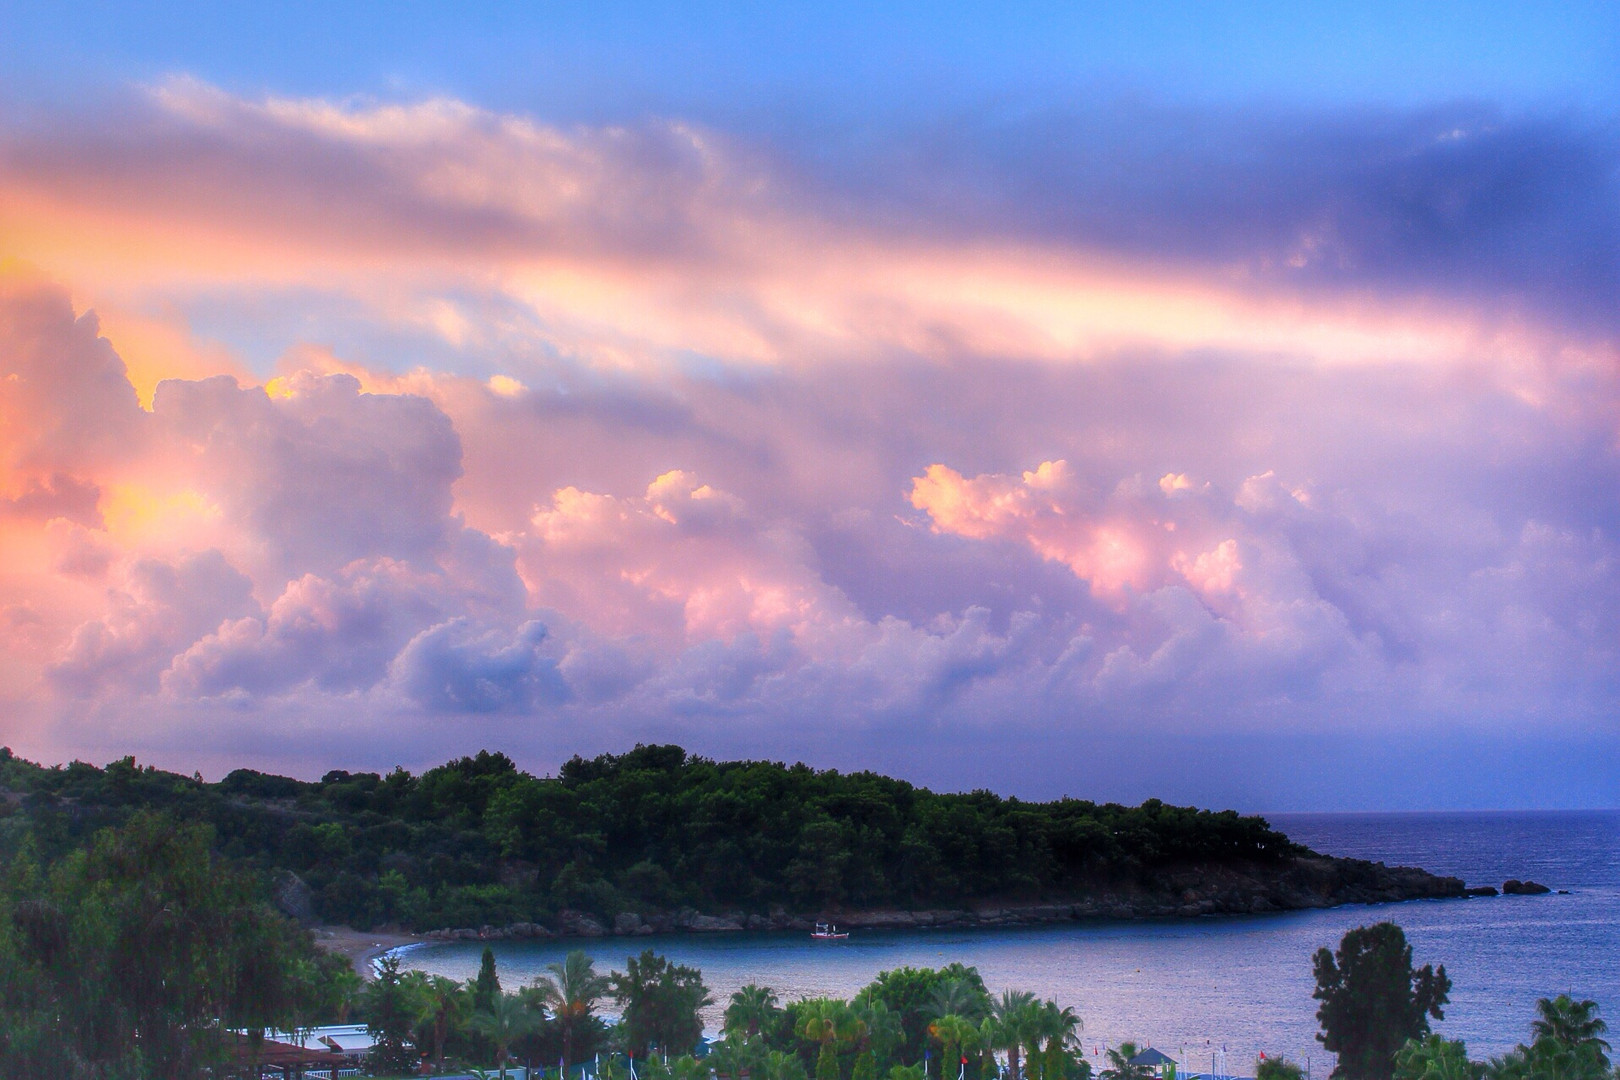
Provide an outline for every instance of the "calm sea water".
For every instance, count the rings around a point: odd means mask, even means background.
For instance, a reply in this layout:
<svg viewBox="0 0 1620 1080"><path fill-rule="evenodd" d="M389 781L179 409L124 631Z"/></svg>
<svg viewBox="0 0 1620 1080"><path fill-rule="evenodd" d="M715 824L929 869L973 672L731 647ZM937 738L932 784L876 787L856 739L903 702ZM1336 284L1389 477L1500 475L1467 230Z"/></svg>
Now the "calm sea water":
<svg viewBox="0 0 1620 1080"><path fill-rule="evenodd" d="M1386 919L1402 925L1414 947L1415 961L1444 964L1455 985L1439 1031L1466 1040L1474 1056L1500 1053L1526 1037L1536 998L1566 992L1599 1000L1614 1027L1620 1027L1620 811L1601 812L1272 815L1274 825L1319 851L1423 867L1479 885L1529 878L1570 894L1422 902L1283 914L1122 923L1080 923L1027 929L858 932L843 943L814 942L797 933L603 939L587 942L500 942L493 944L504 987L521 986L572 948L583 946L606 968L649 945L679 962L700 967L718 1003L750 980L772 986L784 1000L813 995L849 996L883 970L905 965L936 966L955 961L976 966L992 991L1015 986L1075 1007L1083 1018L1087 1055L1129 1038L1180 1058L1185 1068L1207 1070L1224 1047L1227 1072L1250 1075L1258 1052L1288 1055L1324 1077L1333 1060L1317 1043L1310 955L1354 927ZM405 965L466 980L476 974L482 944L436 943L403 950ZM716 1028L721 1005L706 1018Z"/></svg>

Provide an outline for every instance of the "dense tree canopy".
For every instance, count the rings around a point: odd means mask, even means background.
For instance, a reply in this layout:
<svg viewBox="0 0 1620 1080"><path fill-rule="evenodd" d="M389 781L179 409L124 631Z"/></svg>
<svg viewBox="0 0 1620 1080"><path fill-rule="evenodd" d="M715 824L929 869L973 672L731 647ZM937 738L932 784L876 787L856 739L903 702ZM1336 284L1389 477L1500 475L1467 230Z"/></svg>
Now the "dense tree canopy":
<svg viewBox="0 0 1620 1080"><path fill-rule="evenodd" d="M212 854L209 827L141 811L120 827L98 832L87 844L48 864L30 842L7 863L0 895L0 1076L187 1078L202 1075L229 1050L225 1028L246 1029L255 1043L264 1027L291 1024L336 1008L333 987L347 983L347 961L316 954L306 934L265 905L252 881L220 864Z"/></svg>
<svg viewBox="0 0 1620 1080"><path fill-rule="evenodd" d="M222 853L258 869L294 871L311 887L318 918L363 927L393 922L417 929L537 921L566 907L607 916L626 910L728 909L764 912L777 905L803 912L839 905L949 906L983 898L1020 899L1072 894L1090 885L1128 884L1142 872L1183 862L1278 860L1299 850L1260 818L1174 807L1152 800L1136 808L1071 799L1033 804L988 793L940 794L871 773L843 773L765 762L716 763L671 746L639 746L626 754L571 759L554 779L529 776L503 754L481 752L420 774L330 772L316 783L239 770L212 784L120 760L102 769L82 763L46 769L0 751L0 856L16 852L25 835L50 853L72 848L94 829L148 807L213 826Z"/></svg>
<svg viewBox="0 0 1620 1080"><path fill-rule="evenodd" d="M636 957L627 958L625 972L614 972L609 978L613 996L622 1008L622 1031L626 1050L645 1060L649 1048L656 1048L665 1056L691 1053L703 1035L699 1011L712 1002L698 969L672 963L649 948Z"/></svg>

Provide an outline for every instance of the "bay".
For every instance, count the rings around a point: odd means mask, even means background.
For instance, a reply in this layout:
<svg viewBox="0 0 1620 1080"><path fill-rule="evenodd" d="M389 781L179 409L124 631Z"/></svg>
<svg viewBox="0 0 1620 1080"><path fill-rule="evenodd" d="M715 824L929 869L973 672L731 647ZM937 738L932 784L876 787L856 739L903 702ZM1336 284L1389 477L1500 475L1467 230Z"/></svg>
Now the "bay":
<svg viewBox="0 0 1620 1080"><path fill-rule="evenodd" d="M1499 887L1506 878L1532 879L1569 894L1416 902L1267 915L1128 922L1085 922L1033 928L857 932L843 942L817 942L798 932L492 942L503 984L508 989L525 984L573 948L583 948L606 969L647 947L702 970L717 1002L704 1017L712 1031L729 994L748 981L770 985L785 1001L808 995L850 996L884 969L960 962L978 967L991 991L1018 987L1075 1007L1083 1019L1086 1054L1097 1065L1103 1048L1128 1039L1158 1047L1195 1070L1210 1070L1224 1049L1224 1072L1250 1075L1257 1054L1286 1055L1324 1077L1333 1060L1317 1043L1311 955L1354 927L1388 919L1404 927L1419 963L1444 964L1455 985L1439 1031L1467 1042L1474 1057L1499 1054L1525 1038L1537 998L1563 992L1598 1000L1613 1024L1620 1027L1620 811L1551 812L1270 815L1275 826L1318 851L1428 869ZM399 952L404 966L465 980L477 973L482 942L413 945Z"/></svg>

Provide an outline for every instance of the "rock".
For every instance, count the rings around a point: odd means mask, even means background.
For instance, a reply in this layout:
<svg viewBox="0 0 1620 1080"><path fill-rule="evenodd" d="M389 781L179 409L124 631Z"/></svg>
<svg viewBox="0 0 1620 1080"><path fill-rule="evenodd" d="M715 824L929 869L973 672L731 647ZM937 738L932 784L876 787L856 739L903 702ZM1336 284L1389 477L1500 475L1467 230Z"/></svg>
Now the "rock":
<svg viewBox="0 0 1620 1080"><path fill-rule="evenodd" d="M615 917L613 930L616 935L623 936L635 935L643 924L641 916L634 912L621 912Z"/></svg>
<svg viewBox="0 0 1620 1080"><path fill-rule="evenodd" d="M553 936L547 928L539 924L531 922L520 922L508 927L511 936L521 938L541 938Z"/></svg>
<svg viewBox="0 0 1620 1080"><path fill-rule="evenodd" d="M607 935L607 928L591 915L571 910L565 910L558 913L557 922L561 933L572 936L587 937L602 937Z"/></svg>
<svg viewBox="0 0 1620 1080"><path fill-rule="evenodd" d="M748 930L763 930L771 928L772 924L771 919L757 913L748 914L745 925Z"/></svg>
<svg viewBox="0 0 1620 1080"><path fill-rule="evenodd" d="M1498 891L1495 887L1487 886L1471 887L1465 891L1465 895L1471 897L1494 897L1498 895Z"/></svg>
<svg viewBox="0 0 1620 1080"><path fill-rule="evenodd" d="M1530 880L1522 881L1515 879L1509 879L1504 884L1502 890L1503 894L1512 895L1538 895L1550 893L1552 890L1548 887Z"/></svg>
<svg viewBox="0 0 1620 1080"><path fill-rule="evenodd" d="M720 917L697 914L692 916L687 920L684 928L692 932L715 932L738 931L744 929L741 924L731 919Z"/></svg>
<svg viewBox="0 0 1620 1080"><path fill-rule="evenodd" d="M283 869L277 870L272 880L272 895L276 908L284 915L300 923L308 924L314 922L313 898L312 889L296 874Z"/></svg>

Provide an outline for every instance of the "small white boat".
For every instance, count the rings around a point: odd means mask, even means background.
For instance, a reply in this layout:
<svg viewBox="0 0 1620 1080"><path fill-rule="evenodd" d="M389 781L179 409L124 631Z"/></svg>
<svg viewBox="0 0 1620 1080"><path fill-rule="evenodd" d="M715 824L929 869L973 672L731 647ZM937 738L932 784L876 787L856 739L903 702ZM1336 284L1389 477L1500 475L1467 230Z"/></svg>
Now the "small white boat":
<svg viewBox="0 0 1620 1080"><path fill-rule="evenodd" d="M849 936L848 932L839 932L835 924L823 923L818 922L811 937L818 940L836 940L847 939Z"/></svg>

